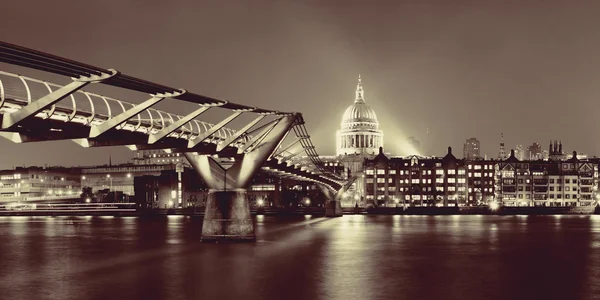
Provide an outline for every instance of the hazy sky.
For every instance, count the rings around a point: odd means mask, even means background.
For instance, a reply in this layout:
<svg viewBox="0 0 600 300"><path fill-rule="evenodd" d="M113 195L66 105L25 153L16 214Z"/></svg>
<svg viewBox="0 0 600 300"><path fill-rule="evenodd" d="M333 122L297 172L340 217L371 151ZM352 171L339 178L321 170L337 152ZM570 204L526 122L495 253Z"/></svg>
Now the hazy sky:
<svg viewBox="0 0 600 300"><path fill-rule="evenodd" d="M461 157L465 138L476 137L481 141L483 153L497 157L500 133L504 132L507 147L539 141L546 150L549 139L562 139L565 149L600 155L600 144L596 128L600 91L600 2L564 0L468 1L365 1L283 1L267 0L221 1L127 1L38 1L21 0L4 2L0 22L0 39L107 68L114 68L128 74L234 102L281 110L302 112L318 152L326 156L335 152L335 132L339 127L343 111L353 101L357 75L362 74L367 103L375 109L385 136L386 152L399 153L398 142L414 135L435 155L443 155L450 144ZM133 154L124 148L84 149L70 142L17 145L1 140L0 168L36 164L86 164L107 162L108 153L112 153L114 161L125 161Z"/></svg>

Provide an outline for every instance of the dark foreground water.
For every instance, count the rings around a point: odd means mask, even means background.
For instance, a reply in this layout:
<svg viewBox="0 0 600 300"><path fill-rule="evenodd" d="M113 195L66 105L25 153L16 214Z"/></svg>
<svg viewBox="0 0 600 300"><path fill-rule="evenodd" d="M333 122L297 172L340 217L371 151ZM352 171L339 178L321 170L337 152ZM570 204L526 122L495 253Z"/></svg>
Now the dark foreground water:
<svg viewBox="0 0 600 300"><path fill-rule="evenodd" d="M290 218L265 217L259 216L256 220L257 243L253 244L204 244L199 242L201 219L174 217L151 219L103 217L0 217L0 298L5 299L600 299L600 216L346 216L334 219L304 217Z"/></svg>

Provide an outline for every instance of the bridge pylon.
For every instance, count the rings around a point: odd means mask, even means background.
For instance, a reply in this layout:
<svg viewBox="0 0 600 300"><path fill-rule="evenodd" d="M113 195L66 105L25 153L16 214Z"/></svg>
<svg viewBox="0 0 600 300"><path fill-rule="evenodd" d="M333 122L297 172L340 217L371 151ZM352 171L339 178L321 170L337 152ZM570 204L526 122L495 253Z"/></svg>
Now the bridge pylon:
<svg viewBox="0 0 600 300"><path fill-rule="evenodd" d="M212 156L189 152L184 154L194 169L206 183L209 189L202 229L201 240L207 242L232 241L255 241L254 225L251 217L249 203L246 190L252 178L277 148L295 123L297 116L294 114L280 117L273 126L269 126L258 135L255 143L236 159L232 166L227 169Z"/></svg>
<svg viewBox="0 0 600 300"><path fill-rule="evenodd" d="M323 193L327 200L325 204L326 211L325 212L325 217L340 217L343 215L341 205L341 201L344 195L354 182L356 179L356 177L352 177L346 182L342 186L339 190L335 191L320 184L318 185L321 189Z"/></svg>

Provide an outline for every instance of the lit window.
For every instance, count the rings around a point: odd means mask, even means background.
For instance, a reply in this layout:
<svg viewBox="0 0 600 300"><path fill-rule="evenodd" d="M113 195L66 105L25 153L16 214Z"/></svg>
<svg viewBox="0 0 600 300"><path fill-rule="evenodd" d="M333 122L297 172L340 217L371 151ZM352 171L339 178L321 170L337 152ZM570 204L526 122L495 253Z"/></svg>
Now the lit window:
<svg viewBox="0 0 600 300"><path fill-rule="evenodd" d="M458 172L459 175L464 175L465 174L465 170L463 169L459 169Z"/></svg>
<svg viewBox="0 0 600 300"><path fill-rule="evenodd" d="M390 176L391 175L395 175L396 174L396 170L394 169L390 170L389 171Z"/></svg>
<svg viewBox="0 0 600 300"><path fill-rule="evenodd" d="M437 175L443 175L443 172L445 172L441 169L437 169L436 172Z"/></svg>
<svg viewBox="0 0 600 300"><path fill-rule="evenodd" d="M375 172L371 169L367 169L366 172L367 175L373 175L374 173Z"/></svg>
<svg viewBox="0 0 600 300"><path fill-rule="evenodd" d="M456 170L454 169L449 169L448 172L448 174L452 174L450 175L456 174Z"/></svg>
<svg viewBox="0 0 600 300"><path fill-rule="evenodd" d="M417 178L413 178L412 181L413 184L418 184L419 183L419 179Z"/></svg>
<svg viewBox="0 0 600 300"><path fill-rule="evenodd" d="M448 178L448 183L455 183L455 178Z"/></svg>
<svg viewBox="0 0 600 300"><path fill-rule="evenodd" d="M458 179L458 183L465 183L466 181L466 179L464 178L458 178L457 181Z"/></svg>
<svg viewBox="0 0 600 300"><path fill-rule="evenodd" d="M480 170L481 169L481 165L475 165L474 169L476 170Z"/></svg>
<svg viewBox="0 0 600 300"><path fill-rule="evenodd" d="M384 175L385 174L385 170L383 169L377 169L377 175Z"/></svg>

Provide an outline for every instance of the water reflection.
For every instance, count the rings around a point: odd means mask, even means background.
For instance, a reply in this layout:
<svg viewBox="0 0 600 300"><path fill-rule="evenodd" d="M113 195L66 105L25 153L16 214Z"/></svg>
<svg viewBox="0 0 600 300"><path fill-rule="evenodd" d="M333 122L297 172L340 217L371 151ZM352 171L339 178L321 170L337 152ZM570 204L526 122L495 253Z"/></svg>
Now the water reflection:
<svg viewBox="0 0 600 300"><path fill-rule="evenodd" d="M312 216L282 217L256 216L257 244L204 244L199 242L202 219L178 216L161 218L45 217L0 217L0 289L12 299L33 299L42 294L49 299L101 299L116 298L171 299L386 299L394 298L415 299L591 299L600 292L600 283L595 280L600 273L600 244L600 216L595 216L361 216L357 215L331 219Z"/></svg>

